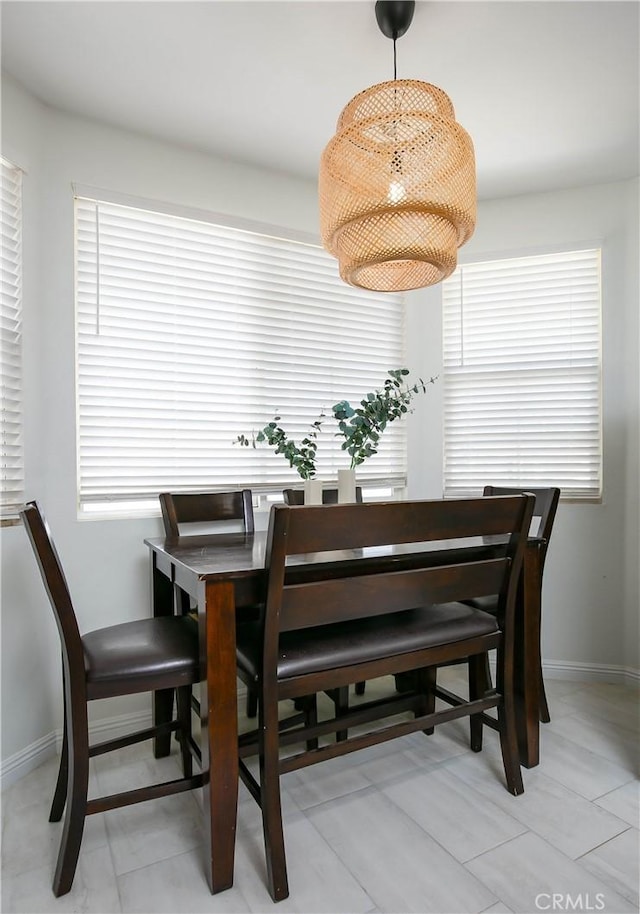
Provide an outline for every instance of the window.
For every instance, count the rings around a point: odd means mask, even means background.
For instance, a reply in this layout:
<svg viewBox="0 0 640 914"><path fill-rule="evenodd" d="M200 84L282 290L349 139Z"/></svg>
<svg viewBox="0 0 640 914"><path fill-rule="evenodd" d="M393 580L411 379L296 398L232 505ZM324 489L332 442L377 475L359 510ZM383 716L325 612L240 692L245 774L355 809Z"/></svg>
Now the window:
<svg viewBox="0 0 640 914"><path fill-rule="evenodd" d="M597 499L601 494L601 422L600 339L601 333L600 250L586 250L462 265L443 286L444 365L444 496L476 495L487 484L514 486L560 486L564 498Z"/></svg>
<svg viewBox="0 0 640 914"><path fill-rule="evenodd" d="M21 329L22 261L22 222L21 203L22 171L4 159L0 157L1 193L0 219L2 232L2 288L0 304L1 319L0 324L2 356L1 363L2 416L1 423L2 447L2 490L0 515L3 521L16 517L18 510L24 499L24 479L22 433Z"/></svg>
<svg viewBox="0 0 640 914"><path fill-rule="evenodd" d="M232 444L238 435L260 429L276 415L298 441L321 412L345 397L353 402L382 384L389 369L404 365L404 316L402 297L355 290L339 281L334 260L317 245L214 223L201 213L196 218L77 195L76 200L76 257L79 491L85 510L107 502L131 502L157 498L158 491L247 486L258 492L277 491L300 480L283 458L260 444L255 450ZM403 485L406 472L404 423L398 423L384 435L378 454L359 469L359 482ZM327 422L318 447L318 477L332 479L348 460Z"/></svg>

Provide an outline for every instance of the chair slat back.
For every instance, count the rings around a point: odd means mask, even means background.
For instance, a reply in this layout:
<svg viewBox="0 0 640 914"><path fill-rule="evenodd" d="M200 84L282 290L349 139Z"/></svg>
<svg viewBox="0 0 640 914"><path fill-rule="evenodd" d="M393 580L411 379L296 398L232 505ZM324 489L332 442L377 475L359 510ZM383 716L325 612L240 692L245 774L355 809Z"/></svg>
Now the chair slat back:
<svg viewBox="0 0 640 914"><path fill-rule="evenodd" d="M304 489L297 489L288 488L283 490L283 496L285 505L294 506L301 506L305 505ZM338 504L338 488L329 488L322 491L322 499L323 505L333 505ZM362 487L356 486L356 503L362 503L363 499L362 492Z"/></svg>
<svg viewBox="0 0 640 914"><path fill-rule="evenodd" d="M395 612L431 604L465 600L477 596L488 596L501 589L506 571L511 560L505 557L427 568L415 568L394 572L365 574L352 577L324 580L306 584L285 585L280 610L280 630L284 631Z"/></svg>
<svg viewBox="0 0 640 914"><path fill-rule="evenodd" d="M39 508L37 502L33 501L25 505L20 514L35 554L36 559L55 617L64 651L75 670L83 669L83 653L80 633L68 586L48 525Z"/></svg>
<svg viewBox="0 0 640 914"><path fill-rule="evenodd" d="M537 529L534 528L534 534L544 540L541 549L541 570L543 566L552 531L561 492L558 487L541 488L535 487L515 488L486 485L484 489L484 496L512 495L529 493L535 496L535 503L533 511L533 520L538 520Z"/></svg>
<svg viewBox="0 0 640 914"><path fill-rule="evenodd" d="M270 518L266 562L269 572L266 610L265 641L276 638L278 631L314 626L428 605L499 593L502 607L516 596L511 570L520 567L533 507L533 496L506 497L330 506L300 507L273 506ZM411 567L391 572L384 552L364 556L360 550L369 547L446 541L448 548L454 548L457 541L489 535L504 537L504 553L496 558L479 556L480 542L475 550L461 549L454 563L432 567L433 557L420 557L419 549L413 554ZM287 565L287 557L303 553L318 553L317 572L305 565L305 580L300 580L293 565ZM320 553L331 553L323 564ZM342 557L335 553L348 550Z"/></svg>
<svg viewBox="0 0 640 914"><path fill-rule="evenodd" d="M159 496L166 536L180 536L180 524L207 523L238 520L242 522L244 533L254 533L254 519L251 489L229 492L171 493L163 493Z"/></svg>
<svg viewBox="0 0 640 914"><path fill-rule="evenodd" d="M486 535L502 535L510 533L513 522L513 497L494 497L489 504L482 498L423 501L401 501L328 506L293 507L288 509L287 555L358 549L380 546L461 539ZM272 510L272 516L286 510L285 506L277 505Z"/></svg>

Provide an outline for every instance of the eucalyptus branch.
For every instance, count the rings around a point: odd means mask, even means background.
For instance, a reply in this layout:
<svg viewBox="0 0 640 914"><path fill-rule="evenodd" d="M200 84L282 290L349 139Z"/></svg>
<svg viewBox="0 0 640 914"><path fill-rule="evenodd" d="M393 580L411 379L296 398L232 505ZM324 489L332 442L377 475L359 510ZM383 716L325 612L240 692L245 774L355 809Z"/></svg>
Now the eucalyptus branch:
<svg viewBox="0 0 640 914"><path fill-rule="evenodd" d="M380 437L388 424L412 411L409 404L417 394L426 392L426 383L435 384L436 377L431 377L427 383L420 378L411 385L406 382L409 370L403 368L388 371L389 377L385 380L383 388L367 394L360 402L360 407L354 408L346 399L332 406L333 415L338 423L339 432L345 439L341 447L351 456L351 469L361 464L368 458L376 454Z"/></svg>
<svg viewBox="0 0 640 914"><path fill-rule="evenodd" d="M326 414L322 413L311 425L310 430L298 445L279 424L281 420L280 416L276 415L271 422L257 432L252 432L250 438L243 434L239 435L234 442L244 446L256 448L258 444L265 443L275 448L275 452L283 455L291 467L295 468L302 479L312 479L316 473L316 456L318 444L317 438Z"/></svg>
<svg viewBox="0 0 640 914"><path fill-rule="evenodd" d="M426 392L427 384L435 383L436 377L431 377L426 383L420 378L412 384L408 382L409 371L403 368L388 371L382 388L366 394L355 409L346 399L332 406L333 417L338 423L339 432L345 439L341 446L351 457L351 470L377 453L380 438L387 425L411 411L410 405L416 395ZM312 479L316 474L316 460L319 436L326 415L322 411L299 444L289 436L281 424L281 417L277 415L261 429L248 436L241 434L232 443L255 448L260 444L266 444L274 448L277 454L282 454L291 467L295 468L302 479Z"/></svg>

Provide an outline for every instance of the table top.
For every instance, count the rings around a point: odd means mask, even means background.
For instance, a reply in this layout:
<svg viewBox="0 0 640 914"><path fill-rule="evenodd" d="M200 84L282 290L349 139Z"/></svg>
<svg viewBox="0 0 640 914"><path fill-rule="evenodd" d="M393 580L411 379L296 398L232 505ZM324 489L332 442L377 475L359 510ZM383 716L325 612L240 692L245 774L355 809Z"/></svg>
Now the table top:
<svg viewBox="0 0 640 914"><path fill-rule="evenodd" d="M145 544L156 553L166 556L175 564L181 565L203 577L222 572L229 574L249 573L264 570L266 539L266 531L258 531L253 534L229 533L153 538L145 539Z"/></svg>
<svg viewBox="0 0 640 914"><path fill-rule="evenodd" d="M218 578L258 577L264 572L265 564L266 531L257 531L253 534L229 533L145 539L145 544L154 552L168 559L173 565L182 567L202 580ZM381 562L401 565L415 556L433 552L435 560L438 553L451 554L459 550L478 552L478 558L487 553L496 555L505 544L505 537L475 537L462 539L370 547L359 549L319 553L289 557L290 565L330 565L339 560L349 559L357 563ZM536 538L530 537L528 542L536 542Z"/></svg>

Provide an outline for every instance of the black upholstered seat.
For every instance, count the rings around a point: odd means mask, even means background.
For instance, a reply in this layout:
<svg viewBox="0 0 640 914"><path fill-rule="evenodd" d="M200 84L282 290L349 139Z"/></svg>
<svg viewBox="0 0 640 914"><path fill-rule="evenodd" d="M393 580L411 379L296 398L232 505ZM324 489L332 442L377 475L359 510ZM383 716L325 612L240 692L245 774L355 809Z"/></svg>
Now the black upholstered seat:
<svg viewBox="0 0 640 914"><path fill-rule="evenodd" d="M148 681L152 678L157 689L174 688L180 684L189 685L198 680L198 630L185 616L152 618L120 624L86 633L82 638L88 698L95 699L149 690Z"/></svg>
<svg viewBox="0 0 640 914"><path fill-rule="evenodd" d="M277 670L278 681L319 671L354 665L418 650L425 650L443 642L448 643L491 634L499 630L495 617L461 603L448 603L390 614L282 633L280 637ZM248 624L237 629L237 660L245 672L257 680L262 657L262 639L258 624Z"/></svg>

